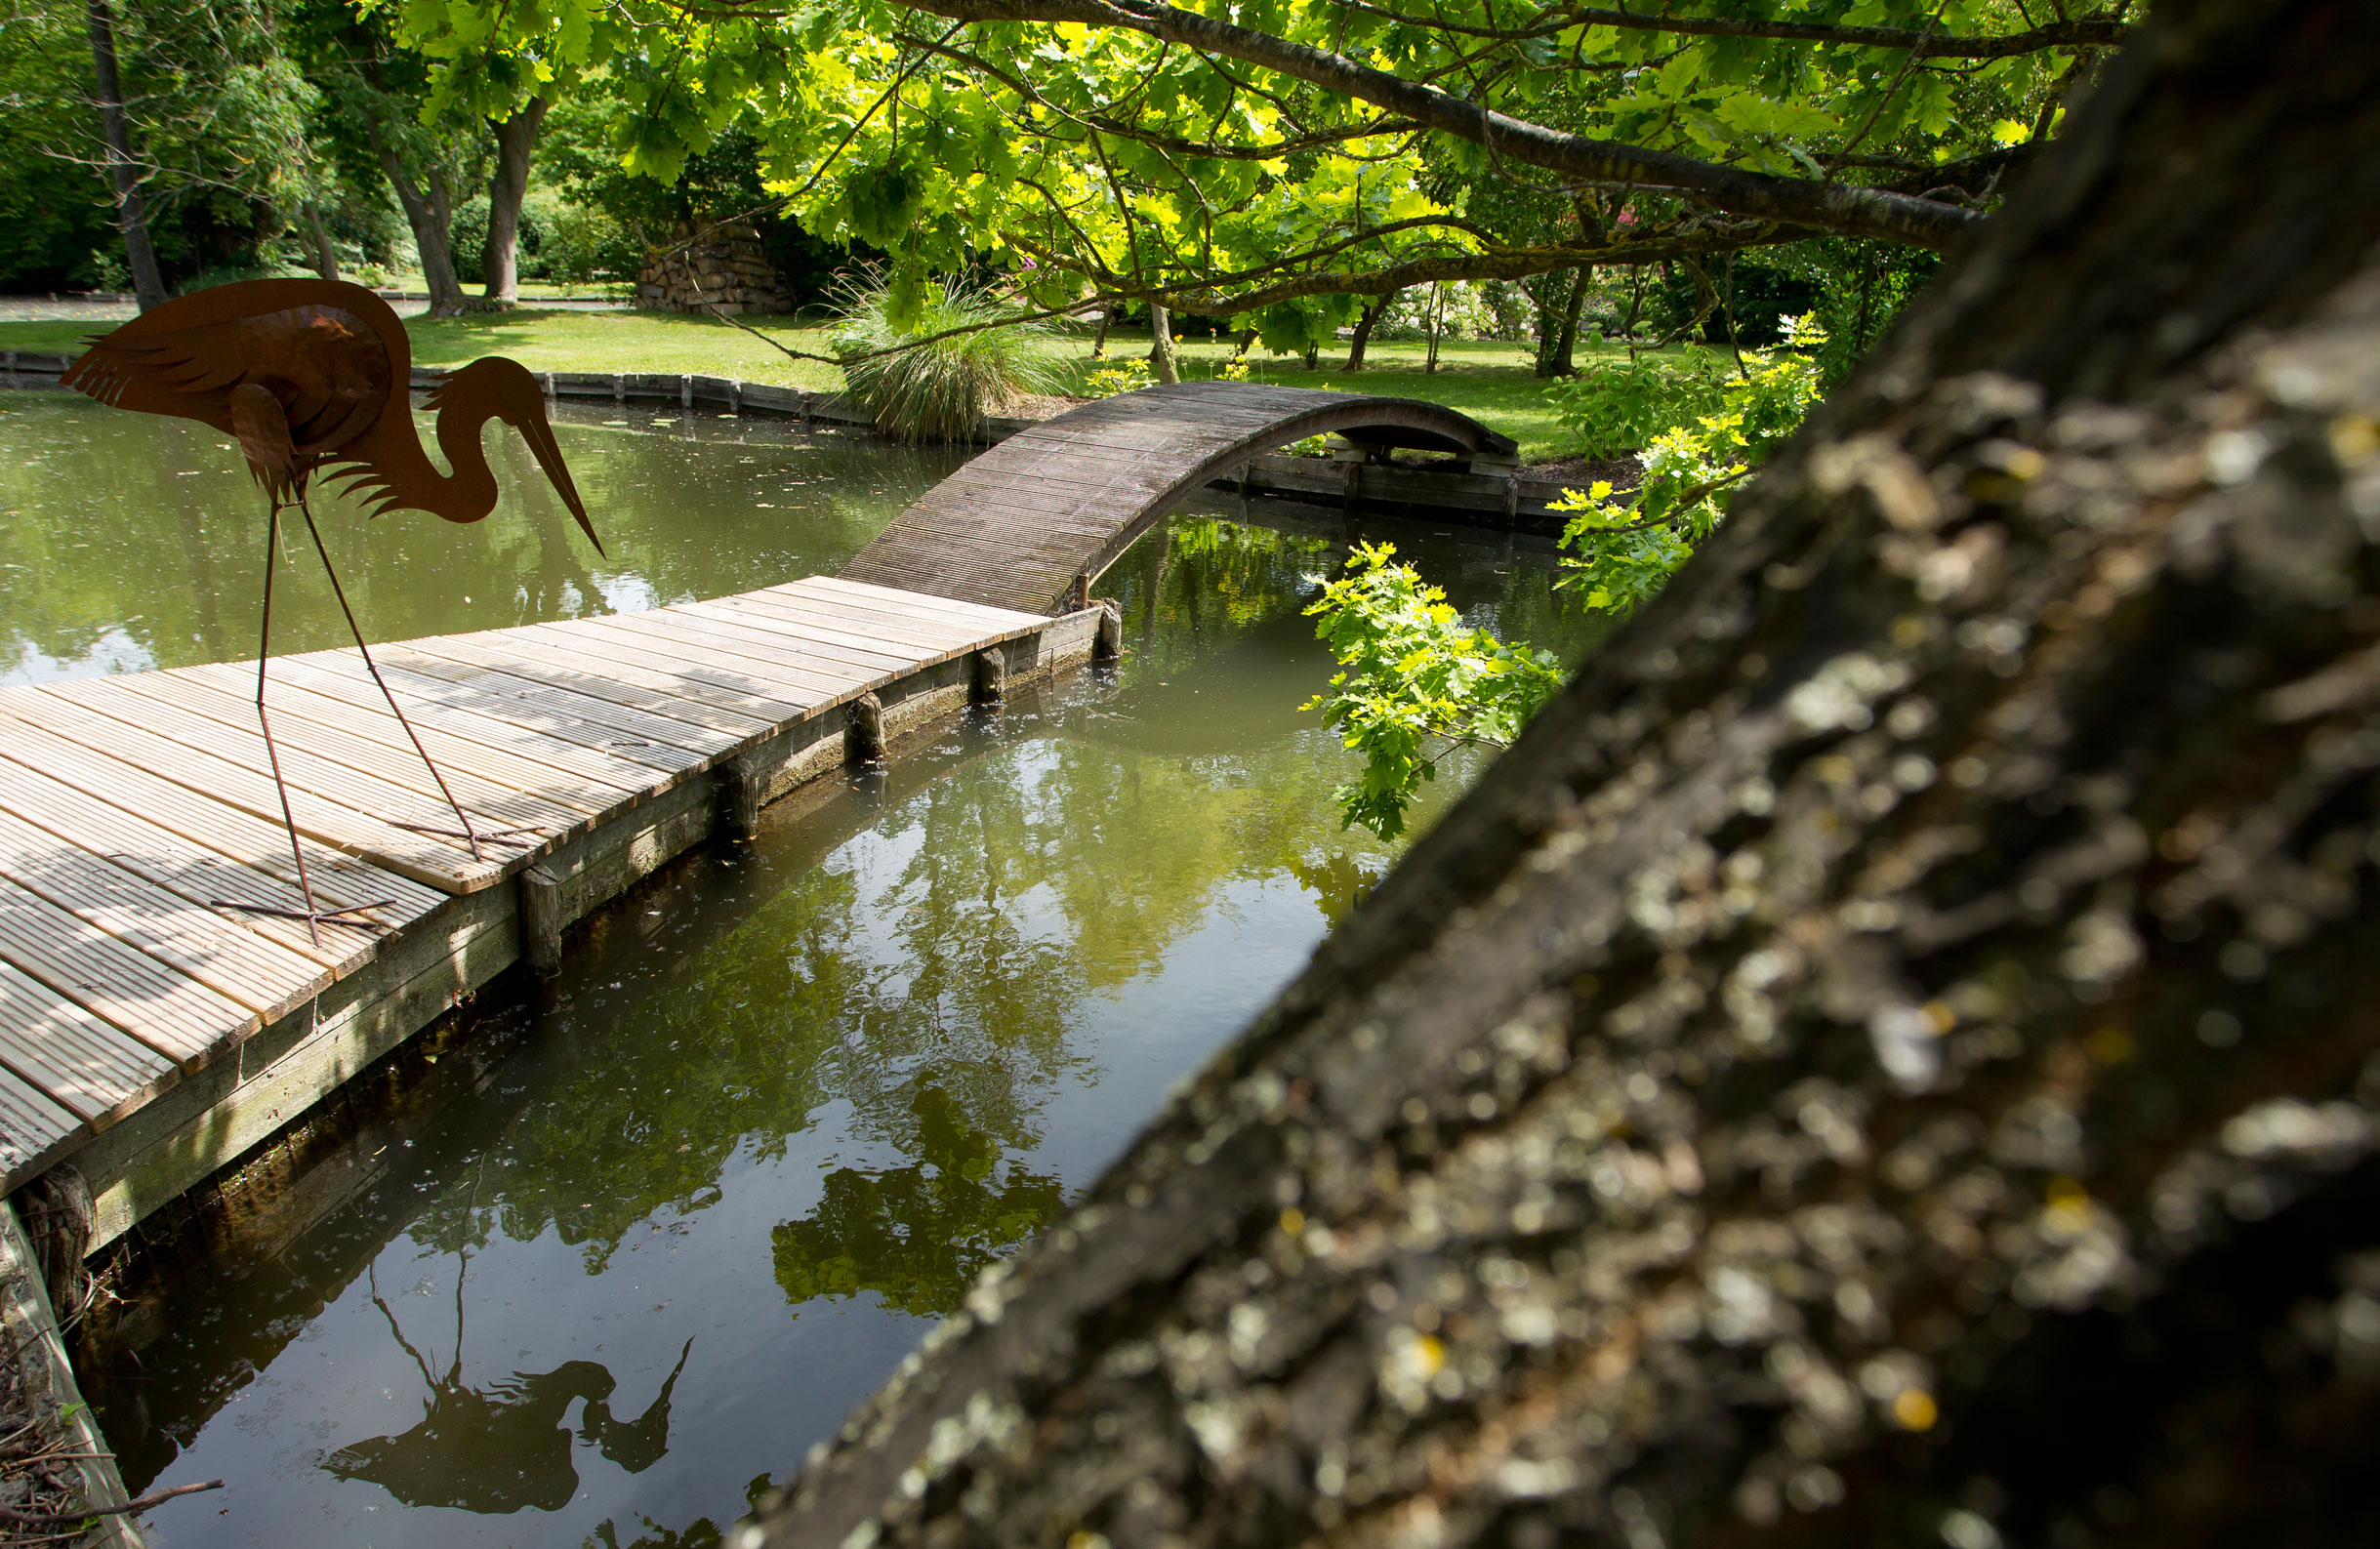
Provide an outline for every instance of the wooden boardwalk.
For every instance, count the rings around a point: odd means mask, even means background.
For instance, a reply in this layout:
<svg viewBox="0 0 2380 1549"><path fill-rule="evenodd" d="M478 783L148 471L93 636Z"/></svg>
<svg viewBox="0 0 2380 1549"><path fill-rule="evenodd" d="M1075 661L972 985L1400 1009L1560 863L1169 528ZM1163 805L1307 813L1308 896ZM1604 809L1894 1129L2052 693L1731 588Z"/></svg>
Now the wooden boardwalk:
<svg viewBox="0 0 2380 1549"><path fill-rule="evenodd" d="M1326 431L1384 453L1395 446L1508 459L1515 443L1457 412L1415 400L1210 381L1164 387L1098 400L1022 429L945 479L887 527L841 572L846 578L1038 613L1087 600L1089 585L1143 532L1218 477L1238 472L1254 455Z"/></svg>
<svg viewBox="0 0 2380 1549"><path fill-rule="evenodd" d="M1090 653L1099 615L1054 619L835 578L814 578L714 601L378 646L383 672L475 828L503 836L475 859L451 830L455 820L351 649L274 659L268 702L310 877L324 906L365 906L366 928L326 926L316 946L301 921L222 907L226 902L294 910L303 905L253 704L255 666L236 663L0 689L0 1165L8 1189L63 1160L76 1162L99 1195L102 1241L247 1149L512 959L554 950L560 928L723 822L748 827L760 802L846 761L851 746L962 707L987 683L1021 679Z"/></svg>
<svg viewBox="0 0 2380 1549"><path fill-rule="evenodd" d="M1457 413L1408 400L1202 382L1102 400L1022 430L929 492L838 576L653 610L386 644L375 655L449 788L483 836L477 856L354 652L329 651L274 659L268 699L293 816L318 901L360 914L312 941L301 920L255 912L302 908L281 804L256 720L254 665L234 663L0 689L0 1188L70 1162L94 1191L96 1247L241 1158L511 963L555 964L563 927L715 831L748 836L767 799L882 748L885 737L1096 653L1116 637L1112 612L1087 606L1088 585L1144 530L1211 479L1273 446L1330 430L1361 444L1496 458L1512 444Z"/></svg>

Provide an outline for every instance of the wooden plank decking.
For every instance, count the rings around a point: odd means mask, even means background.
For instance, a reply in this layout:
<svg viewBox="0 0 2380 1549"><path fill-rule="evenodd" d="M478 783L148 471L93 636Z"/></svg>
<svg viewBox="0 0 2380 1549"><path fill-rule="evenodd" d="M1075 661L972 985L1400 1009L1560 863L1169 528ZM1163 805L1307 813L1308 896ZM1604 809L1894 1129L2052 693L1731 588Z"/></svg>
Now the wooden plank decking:
<svg viewBox="0 0 2380 1549"><path fill-rule="evenodd" d="M325 907L366 906L367 926L325 926L317 945L298 920L223 907L227 901L294 911L304 907L256 715L254 664L228 664L0 689L0 1172L9 1188L62 1160L82 1161L100 1137L203 1072L235 1065L215 1086L242 1091L323 1029L388 1002L375 1048L402 1039L492 969L475 942L507 927L512 953L524 945L522 887L555 888L562 918L582 913L708 830L728 781L758 782L757 801L842 762L841 707L877 692L894 727L965 703L978 653L996 652L1011 680L1089 653L1096 615L1064 620L833 578L812 578L745 594L649 611L392 643L374 652L440 772L477 829L509 837L474 856L451 830L455 819L352 650L274 660L267 702L310 878ZM101 1192L177 1145L186 1173L236 1137L190 1138L210 1105L187 1098L170 1124L87 1165ZM119 1231L159 1190L113 1205ZM254 1063L244 1049L267 1029L277 1031Z"/></svg>
<svg viewBox="0 0 2380 1549"><path fill-rule="evenodd" d="M845 578L1008 608L1047 612L1087 596L1087 584L1122 555L1135 538L1220 475L1240 472L1256 454L1328 431L1385 451L1394 446L1507 457L1515 443L1457 412L1414 400L1214 381L1162 387L1099 400L1027 427L950 475L882 531L841 573Z"/></svg>

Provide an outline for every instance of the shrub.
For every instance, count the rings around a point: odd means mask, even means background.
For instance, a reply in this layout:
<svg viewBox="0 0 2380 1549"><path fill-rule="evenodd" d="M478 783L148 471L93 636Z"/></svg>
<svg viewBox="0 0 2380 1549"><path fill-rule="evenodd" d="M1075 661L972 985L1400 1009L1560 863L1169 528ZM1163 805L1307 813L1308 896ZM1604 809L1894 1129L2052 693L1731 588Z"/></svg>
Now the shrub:
<svg viewBox="0 0 2380 1549"><path fill-rule="evenodd" d="M1623 501L1609 481L1596 481L1587 491L1567 490L1549 509L1571 513L1563 538L1566 590L1581 594L1588 609L1624 615L1659 591L1725 516L1735 490L1770 453L1796 430L1822 392L1824 374L1817 353L1827 342L1815 314L1779 318L1788 348L1744 351L1744 369L1720 378L1713 411L1663 428L1645 451L1641 486Z"/></svg>
<svg viewBox="0 0 2380 1549"><path fill-rule="evenodd" d="M481 193L456 209L450 227L452 257L458 280L465 285L485 284L484 254L492 212L489 197ZM548 275L544 248L551 224L560 211L559 201L544 191L533 190L523 199L515 241L515 276L517 280L543 279Z"/></svg>
<svg viewBox="0 0 2380 1549"><path fill-rule="evenodd" d="M885 432L913 441L952 441L969 437L981 421L1028 394L1054 390L1060 372L1048 347L1055 331L1044 323L1001 322L1013 310L985 288L955 278L926 283L915 301L915 320L905 327L894 325L898 309L892 278L872 268L839 281L835 293L841 318L829 335L851 391ZM976 331L937 339L933 336L971 325Z"/></svg>
<svg viewBox="0 0 2380 1549"><path fill-rule="evenodd" d="M1358 781L1334 789L1344 827L1362 826L1386 840L1403 833L1408 808L1421 782L1434 779L1439 761L1457 747L1506 748L1563 680L1556 658L1524 644L1501 641L1487 630L1465 624L1438 588L1427 586L1409 564L1392 564L1394 546L1357 542L1342 576L1323 584L1320 597L1305 609L1341 669L1303 709L1321 709L1348 748L1363 754L1368 765Z"/></svg>
<svg viewBox="0 0 2380 1549"><path fill-rule="evenodd" d="M609 212L592 205L562 204L553 210L548 219L541 253L550 278L560 284L578 285L597 280L635 280L641 261L641 247L628 227Z"/></svg>
<svg viewBox="0 0 2380 1549"><path fill-rule="evenodd" d="M1604 460L1646 448L1663 430L1718 411L1725 378L1734 368L1726 356L1691 346L1680 357L1639 354L1630 358L1598 360L1583 367L1577 376L1558 383L1549 390L1558 420L1576 440L1580 454L1590 460Z"/></svg>
<svg viewBox="0 0 2380 1549"><path fill-rule="evenodd" d="M1086 375L1081 387L1081 396L1096 399L1131 392L1150 387L1154 381L1152 368L1146 360L1131 360L1116 365L1106 366Z"/></svg>

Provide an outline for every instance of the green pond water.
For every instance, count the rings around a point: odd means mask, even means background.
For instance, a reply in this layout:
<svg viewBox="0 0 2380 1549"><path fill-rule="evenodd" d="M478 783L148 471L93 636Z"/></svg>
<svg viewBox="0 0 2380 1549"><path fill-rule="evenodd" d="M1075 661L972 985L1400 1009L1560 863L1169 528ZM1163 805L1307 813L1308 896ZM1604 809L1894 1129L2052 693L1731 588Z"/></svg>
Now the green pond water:
<svg viewBox="0 0 2380 1549"><path fill-rule="evenodd" d="M319 493L312 502L334 563L370 639L398 639L654 606L733 592L839 569L912 499L966 460L964 449L906 449L856 434L807 433L799 425L768 421L563 406L558 436L609 557L594 552L517 436L493 426L483 435L503 494L495 515L466 526L411 510L367 519L351 502ZM59 391L0 391L0 683L254 658L259 636L267 506L229 438L193 423L116 412ZM349 646L350 637L304 530L284 534L273 619L275 652Z"/></svg>
<svg viewBox="0 0 2380 1549"><path fill-rule="evenodd" d="M706 1545L884 1378L987 1263L1034 1234L1123 1147L1174 1082L1246 1023L1394 857L1337 825L1328 793L1353 760L1300 705L1329 673L1300 606L1351 537L1390 538L1473 615L1580 655L1591 641L1552 606L1547 554L1482 535L1260 505L1252 523L1220 504L1150 534L1101 584L1125 603L1128 658L954 722L879 776L841 778L771 809L758 841L692 854L595 918L549 986L506 979L359 1084L354 1133L303 1158L204 1250L144 1262L83 1376L134 1490L222 1477L226 1490L171 1501L148 1518L157 1545ZM610 428L576 415L559 435L614 557L595 562L549 495L513 505L535 472L523 452L499 463L508 504L477 530L390 519L342 540L369 630L384 638L726 592L832 568L958 459L747 421ZM0 399L0 514L12 562L0 606L18 678L240 656L254 560L258 500L216 438L27 394ZM292 647L336 644L337 618L320 607L288 627Z"/></svg>

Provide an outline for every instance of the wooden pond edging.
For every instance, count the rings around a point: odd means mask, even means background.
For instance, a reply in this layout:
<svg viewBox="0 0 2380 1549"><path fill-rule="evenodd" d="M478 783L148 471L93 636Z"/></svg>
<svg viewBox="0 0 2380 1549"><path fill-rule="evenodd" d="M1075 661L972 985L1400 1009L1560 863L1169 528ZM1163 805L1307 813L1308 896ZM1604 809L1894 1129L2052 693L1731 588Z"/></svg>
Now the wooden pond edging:
<svg viewBox="0 0 2380 1549"><path fill-rule="evenodd" d="M269 708L313 886L325 907L367 906L376 930L325 926L317 946L299 920L221 907L219 901L299 908L291 855L256 721L253 662L0 688L0 1182L9 1191L63 1163L82 1173L93 1201L87 1254L259 1146L509 965L555 966L564 928L710 835L750 837L762 805L967 706L1115 649L1118 626L1112 607L1046 617L816 576L708 602L379 645L374 656L476 830L513 833L472 859L428 775L350 649L273 658Z"/></svg>
<svg viewBox="0 0 2380 1549"><path fill-rule="evenodd" d="M1246 456L1209 479L1206 488L1248 498L1272 498L1391 514L1417 515L1501 531L1558 538L1569 518L1549 508L1567 488L1563 481L1530 476L1508 452L1485 451L1419 464L1379 461L1372 448L1339 443L1327 459L1267 452ZM699 407L872 430L874 420L845 394L819 392L705 375L541 372L535 375L555 399L671 404L687 414ZM0 387L53 387L73 356L27 351L0 351ZM985 422L977 440L995 446L1045 422L997 416ZM444 373L417 366L411 377L415 391L434 388Z"/></svg>
<svg viewBox="0 0 2380 1549"><path fill-rule="evenodd" d="M71 1451L85 1505L117 1505L133 1499L81 1394L38 1263L14 1206L0 1201L0 1329L5 1331L26 1415L43 1439L64 1442ZM144 1541L130 1513L103 1516L91 1531L74 1540L80 1549L143 1549Z"/></svg>

